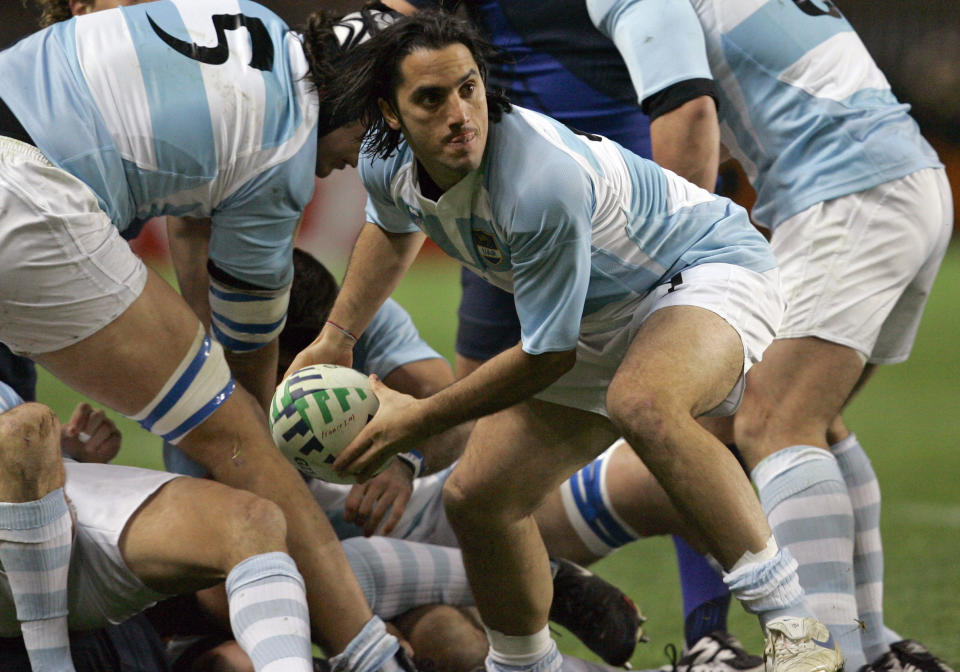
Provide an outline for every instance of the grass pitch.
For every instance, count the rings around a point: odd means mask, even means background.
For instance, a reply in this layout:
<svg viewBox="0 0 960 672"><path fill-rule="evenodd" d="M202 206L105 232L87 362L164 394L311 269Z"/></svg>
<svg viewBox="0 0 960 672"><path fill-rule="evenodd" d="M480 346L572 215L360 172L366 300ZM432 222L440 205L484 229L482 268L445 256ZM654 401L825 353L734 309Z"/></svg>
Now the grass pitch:
<svg viewBox="0 0 960 672"><path fill-rule="evenodd" d="M960 360L960 247L950 249L930 300L910 362L882 369L850 407L846 418L871 456L883 490L882 527L886 560L886 624L906 637L920 639L955 668L960 666L960 484L960 452L955 448L960 426ZM645 628L652 641L639 647L632 663L636 669L665 665L664 645L672 642L682 649L682 611L673 548L670 539L660 538L637 542L599 563L594 569L626 590L650 619ZM431 257L420 259L394 295L411 313L425 338L444 355L452 358L459 288L457 280L459 269L448 260ZM117 462L156 468L161 466L159 440L143 432L134 424L120 417L117 421L124 433L124 447ZM79 397L42 371L38 396L66 419ZM730 629L754 652L760 652L762 641L757 621L735 605L731 608ZM569 654L590 656L570 634L559 633L561 648Z"/></svg>

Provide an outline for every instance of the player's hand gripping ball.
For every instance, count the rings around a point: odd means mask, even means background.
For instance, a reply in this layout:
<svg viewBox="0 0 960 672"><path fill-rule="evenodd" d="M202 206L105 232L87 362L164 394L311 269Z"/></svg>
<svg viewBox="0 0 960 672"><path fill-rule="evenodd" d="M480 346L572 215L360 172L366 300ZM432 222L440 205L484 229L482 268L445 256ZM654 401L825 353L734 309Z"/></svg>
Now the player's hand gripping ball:
<svg viewBox="0 0 960 672"><path fill-rule="evenodd" d="M356 483L356 478L350 475L339 475L332 468L333 462L340 453L357 435L378 409L379 402L372 392L367 376L351 368L328 364L303 367L283 380L277 388L271 403L269 419L272 436L283 454L305 475L336 483Z"/></svg>

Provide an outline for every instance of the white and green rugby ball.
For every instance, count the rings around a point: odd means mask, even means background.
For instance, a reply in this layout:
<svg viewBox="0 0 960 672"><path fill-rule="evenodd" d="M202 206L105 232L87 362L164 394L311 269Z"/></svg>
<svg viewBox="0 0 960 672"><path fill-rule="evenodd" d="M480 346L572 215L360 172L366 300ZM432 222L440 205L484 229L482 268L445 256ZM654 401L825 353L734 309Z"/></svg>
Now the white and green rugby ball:
<svg viewBox="0 0 960 672"><path fill-rule="evenodd" d="M338 475L332 468L333 462L340 453L357 435L378 409L379 402L372 392L367 376L351 368L328 364L320 364L302 368L284 379L277 388L271 403L269 419L272 436L283 454L305 475L335 483L356 483L355 477Z"/></svg>

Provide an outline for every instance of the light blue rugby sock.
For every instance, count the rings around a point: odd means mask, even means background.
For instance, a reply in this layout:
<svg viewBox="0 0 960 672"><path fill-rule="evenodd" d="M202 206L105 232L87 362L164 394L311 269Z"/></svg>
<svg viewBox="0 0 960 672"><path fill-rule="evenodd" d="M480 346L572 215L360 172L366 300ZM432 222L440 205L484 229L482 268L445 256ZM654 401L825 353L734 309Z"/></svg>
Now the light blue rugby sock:
<svg viewBox="0 0 960 672"><path fill-rule="evenodd" d="M373 612L382 618L388 620L415 607L427 604L444 604L454 606L470 606L474 604L459 549L383 537L354 537L342 541L343 549Z"/></svg>
<svg viewBox="0 0 960 672"><path fill-rule="evenodd" d="M67 620L68 607L67 587L72 540L72 524L63 489L58 488L39 500L21 503L0 503L0 563L7 575L31 666L34 672L74 672L70 653Z"/></svg>
<svg viewBox="0 0 960 672"><path fill-rule="evenodd" d="M354 638L343 652L330 659L331 672L375 672L379 669L383 672L403 672L394 657L399 650L399 644L395 637L387 633L385 624L378 616L374 616Z"/></svg>
<svg viewBox="0 0 960 672"><path fill-rule="evenodd" d="M809 606L818 619L826 625L846 658L846 669L857 670L867 662L861 641L853 568L854 526L853 511L845 482L836 459L828 451L812 446L797 445L783 449L767 457L756 466L751 475L758 488L759 497L779 545L788 549L799 564L798 573Z"/></svg>
<svg viewBox="0 0 960 672"><path fill-rule="evenodd" d="M880 529L881 495L879 483L869 458L855 435L851 433L848 437L830 447L836 458L845 481L853 509L855 533L853 568L856 586L856 599L862 626L860 634L867 661L875 661L889 650L883 619L883 582L884 562Z"/></svg>
<svg viewBox="0 0 960 672"><path fill-rule="evenodd" d="M250 658L257 672L313 672L309 616L303 579L289 555L279 552L271 552L251 557L237 564L227 576L226 589L229 605L231 626L237 641Z"/></svg>

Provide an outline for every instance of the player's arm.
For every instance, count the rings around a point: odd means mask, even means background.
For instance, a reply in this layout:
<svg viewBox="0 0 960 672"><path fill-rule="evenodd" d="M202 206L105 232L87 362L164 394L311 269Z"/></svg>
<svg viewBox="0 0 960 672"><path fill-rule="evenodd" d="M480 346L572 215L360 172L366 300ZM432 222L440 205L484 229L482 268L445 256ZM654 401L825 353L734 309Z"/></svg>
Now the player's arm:
<svg viewBox="0 0 960 672"><path fill-rule="evenodd" d="M650 129L653 158L658 164L711 191L715 188L719 159L719 130L716 101L716 91L706 54L706 43L700 22L690 3L673 0L587 0L587 6L595 26L615 43L628 69L642 109L651 118Z"/></svg>
<svg viewBox="0 0 960 672"><path fill-rule="evenodd" d="M207 269L207 262L209 253L210 223L209 218L185 218L168 216L166 219L169 250L181 294L191 308L208 330L210 325L209 280Z"/></svg>
<svg viewBox="0 0 960 672"><path fill-rule="evenodd" d="M435 394L423 399L417 399L391 389L377 378L372 376L372 389L380 402L380 407L373 419L341 454L333 465L336 470L358 475L361 480L370 476L388 459L395 454L415 449L431 436L460 424L501 410L527 399L548 386L573 367L576 360L576 349L538 354L529 354L518 344L485 362L473 372Z"/></svg>
<svg viewBox="0 0 960 672"><path fill-rule="evenodd" d="M415 258L425 239L424 233L392 233L369 221L362 229L353 249L343 283L327 321L316 340L295 357L286 375L305 366L320 363L352 364L352 353L354 345L384 301L389 297Z"/></svg>
<svg viewBox="0 0 960 672"><path fill-rule="evenodd" d="M406 15L412 15L418 8L418 7L405 0L383 0L383 4L400 13Z"/></svg>
<svg viewBox="0 0 960 672"><path fill-rule="evenodd" d="M711 95L699 95L658 116L651 116L650 133L653 159L661 166L670 170L708 191L714 191L717 180L720 150L720 134L715 101Z"/></svg>
<svg viewBox="0 0 960 672"><path fill-rule="evenodd" d="M211 219L167 217L167 224L169 247L181 294L208 331L211 324L211 287L209 265L209 250L211 235ZM276 338L255 349L238 352L228 346L224 352L236 381L256 397L263 408L268 408L275 386L275 374L278 348ZM227 286L238 284L226 274L220 274L223 282ZM222 287L216 294L223 298Z"/></svg>
<svg viewBox="0 0 960 672"><path fill-rule="evenodd" d="M389 388L416 398L424 398L436 393L453 383L455 379L449 363L444 358L434 358L412 362L399 367L382 379ZM446 468L462 455L473 422L467 422L456 425L425 440L419 449L423 456L423 463L420 475L427 475Z"/></svg>

